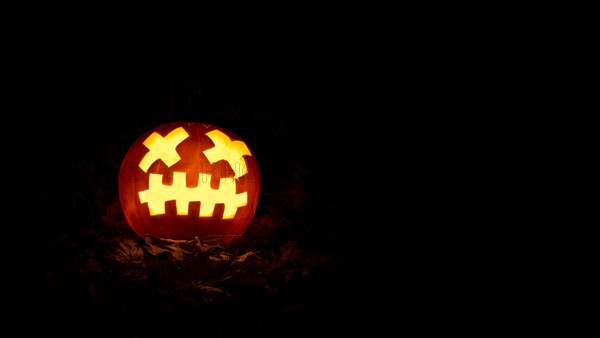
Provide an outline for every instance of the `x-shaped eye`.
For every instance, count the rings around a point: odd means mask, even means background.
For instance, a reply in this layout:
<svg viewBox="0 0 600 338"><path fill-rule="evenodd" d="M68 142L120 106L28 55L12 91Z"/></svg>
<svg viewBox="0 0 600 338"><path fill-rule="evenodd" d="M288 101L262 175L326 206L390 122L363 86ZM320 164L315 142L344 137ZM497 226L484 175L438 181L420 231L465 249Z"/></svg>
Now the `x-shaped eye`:
<svg viewBox="0 0 600 338"><path fill-rule="evenodd" d="M211 164L221 160L226 160L235 172L234 179L247 174L247 167L243 155L251 155L249 149L243 141L233 141L225 134L218 130L213 130L205 134L211 139L216 146L203 152Z"/></svg>
<svg viewBox="0 0 600 338"><path fill-rule="evenodd" d="M159 133L154 132L142 143L150 150L142 159L139 164L139 166L145 173L154 162L160 159L169 167L176 163L181 159L175 148L185 139L190 135L181 127L180 127L168 133L166 137L162 137Z"/></svg>

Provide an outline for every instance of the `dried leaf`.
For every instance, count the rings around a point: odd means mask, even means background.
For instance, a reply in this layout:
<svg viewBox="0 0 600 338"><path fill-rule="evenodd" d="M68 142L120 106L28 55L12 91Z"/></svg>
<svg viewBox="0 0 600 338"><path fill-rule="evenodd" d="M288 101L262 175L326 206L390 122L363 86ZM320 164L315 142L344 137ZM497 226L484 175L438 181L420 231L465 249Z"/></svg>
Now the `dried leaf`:
<svg viewBox="0 0 600 338"><path fill-rule="evenodd" d="M134 241L130 239L124 239L119 243L119 247L115 250L112 256L114 259L122 263L144 264L144 253L142 249L138 247Z"/></svg>
<svg viewBox="0 0 600 338"><path fill-rule="evenodd" d="M176 247L170 252L172 257L179 261L183 261L185 258L185 254L188 252L185 252L182 250Z"/></svg>
<svg viewBox="0 0 600 338"><path fill-rule="evenodd" d="M255 253L251 251L250 251L238 256L233 262L234 263L241 263L245 261L249 256L255 255Z"/></svg>
<svg viewBox="0 0 600 338"><path fill-rule="evenodd" d="M219 262L224 260L221 257L217 256L210 255L208 256L211 261Z"/></svg>
<svg viewBox="0 0 600 338"><path fill-rule="evenodd" d="M146 248L147 251L151 254L156 256L164 252L170 253L170 250L157 246L156 246L149 244Z"/></svg>
<svg viewBox="0 0 600 338"><path fill-rule="evenodd" d="M174 240L161 238L149 235L145 237L148 252L153 255L157 255L166 252L168 252L171 256L180 261L185 259L186 255L190 255L196 250L200 248L200 243L198 238L190 240Z"/></svg>
<svg viewBox="0 0 600 338"><path fill-rule="evenodd" d="M198 241L198 245L199 245L202 252L212 251L214 250L225 249L225 244L222 236L206 236L201 239L197 239Z"/></svg>
<svg viewBox="0 0 600 338"><path fill-rule="evenodd" d="M201 291L206 292L214 292L221 293L225 291L219 288L208 285L204 285L202 284L200 285L196 285L195 288Z"/></svg>

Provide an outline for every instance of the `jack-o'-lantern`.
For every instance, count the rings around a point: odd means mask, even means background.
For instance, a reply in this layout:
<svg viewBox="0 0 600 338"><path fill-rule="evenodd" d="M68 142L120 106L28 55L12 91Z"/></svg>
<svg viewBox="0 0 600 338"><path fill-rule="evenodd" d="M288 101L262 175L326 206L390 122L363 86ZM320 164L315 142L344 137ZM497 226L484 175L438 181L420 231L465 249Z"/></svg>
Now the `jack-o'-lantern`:
<svg viewBox="0 0 600 338"><path fill-rule="evenodd" d="M241 235L256 211L260 190L260 178L258 165L255 156L243 140L232 132L214 125L192 122L175 122L160 125L146 132L134 142L125 155L120 168L118 185L120 202L125 218L132 229L143 238L148 235L171 239L192 239L196 237L221 236L226 244L234 238Z"/></svg>

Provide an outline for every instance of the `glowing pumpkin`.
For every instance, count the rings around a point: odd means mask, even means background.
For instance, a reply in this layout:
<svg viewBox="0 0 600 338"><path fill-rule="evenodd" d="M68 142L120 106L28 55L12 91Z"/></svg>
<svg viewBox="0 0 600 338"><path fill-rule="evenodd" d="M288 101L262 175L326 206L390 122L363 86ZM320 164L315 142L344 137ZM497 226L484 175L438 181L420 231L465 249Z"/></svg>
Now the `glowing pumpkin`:
<svg viewBox="0 0 600 338"><path fill-rule="evenodd" d="M227 244L236 236L240 236L254 215L257 206L260 190L260 180L259 169L254 155L243 141L232 132L213 125L191 122L174 122L160 125L146 132L129 148L121 164L118 183L121 206L128 224L142 238L148 234L162 238L175 239L191 239L195 237L222 236Z"/></svg>

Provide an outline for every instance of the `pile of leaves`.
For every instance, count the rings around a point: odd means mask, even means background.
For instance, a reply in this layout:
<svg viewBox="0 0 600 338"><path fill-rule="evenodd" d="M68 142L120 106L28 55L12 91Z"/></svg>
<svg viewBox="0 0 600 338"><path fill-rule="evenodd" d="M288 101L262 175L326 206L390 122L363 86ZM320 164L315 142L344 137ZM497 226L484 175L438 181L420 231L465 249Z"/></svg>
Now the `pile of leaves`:
<svg viewBox="0 0 600 338"><path fill-rule="evenodd" d="M84 233L59 237L54 244L54 262L63 262L61 266L51 265L45 276L46 291L51 294L50 311L62 311L62 316L75 318L99 330L110 327L125 328L130 335L144 335L159 331L163 332L186 331L195 328L212 336L226 336L252 332L259 334L274 334L286 326L296 326L295 331L323 318L323 299L329 297L334 285L338 259L335 252L326 246L316 246L309 240L298 235L298 220L289 216L265 214L256 217L247 227L243 235L226 244L221 237L207 237L188 240L174 240L148 236L142 239L127 226L117 200L104 210L101 227L89 228Z"/></svg>

